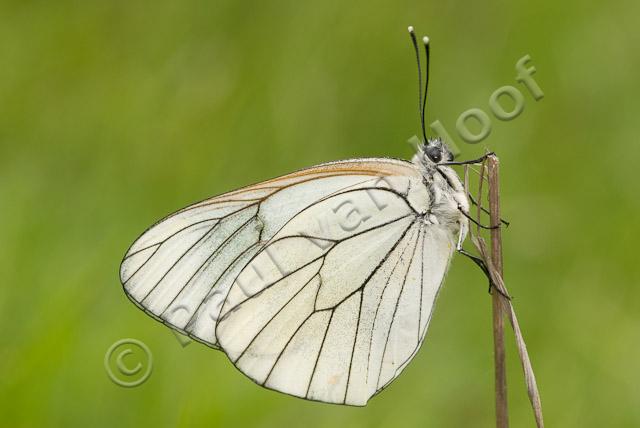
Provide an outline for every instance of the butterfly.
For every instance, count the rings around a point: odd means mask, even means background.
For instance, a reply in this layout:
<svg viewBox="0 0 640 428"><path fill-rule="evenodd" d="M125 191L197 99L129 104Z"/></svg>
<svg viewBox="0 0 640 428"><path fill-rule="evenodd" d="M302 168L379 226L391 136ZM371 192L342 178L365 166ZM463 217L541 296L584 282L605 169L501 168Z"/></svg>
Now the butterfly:
<svg viewBox="0 0 640 428"><path fill-rule="evenodd" d="M225 353L239 371L266 388L315 401L361 406L393 381L412 360L424 340L437 297L454 252L461 249L469 227L469 202L462 182L453 168L453 155L441 138L427 139L423 120L428 80L429 43L424 39L427 63L424 95L422 89L419 51L413 29L409 28L418 63L419 108L424 138L411 161L386 158L354 159L325 163L198 202L164 218L146 230L130 247L121 263L120 276L126 295L147 314L176 330Z"/></svg>

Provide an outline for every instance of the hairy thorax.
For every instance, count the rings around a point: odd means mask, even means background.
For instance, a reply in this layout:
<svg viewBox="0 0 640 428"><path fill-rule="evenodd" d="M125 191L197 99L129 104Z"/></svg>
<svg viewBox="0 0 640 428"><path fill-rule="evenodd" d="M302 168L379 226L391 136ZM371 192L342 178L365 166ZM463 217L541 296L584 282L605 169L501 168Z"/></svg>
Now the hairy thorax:
<svg viewBox="0 0 640 428"><path fill-rule="evenodd" d="M462 212L469 212L469 201L465 193L464 186L461 181L456 172L450 166L437 165L423 158L414 160L418 160L423 177L423 182L429 194L429 206L425 215L425 221L443 226L450 230L452 234L459 234L459 242L463 241L468 230L468 220Z"/></svg>

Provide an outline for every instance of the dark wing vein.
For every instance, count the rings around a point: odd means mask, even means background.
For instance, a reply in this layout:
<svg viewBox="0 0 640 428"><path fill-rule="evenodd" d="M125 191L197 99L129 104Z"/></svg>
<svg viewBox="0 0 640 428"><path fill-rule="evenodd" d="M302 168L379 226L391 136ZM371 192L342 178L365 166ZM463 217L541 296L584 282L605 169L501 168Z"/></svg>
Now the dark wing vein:
<svg viewBox="0 0 640 428"><path fill-rule="evenodd" d="M182 292L187 286L198 274L202 272L204 267L209 265L216 255L220 254L223 248L249 224L256 218L252 217L244 223L238 228L231 233L222 243L215 248L207 258L194 272L188 279L180 288L180 289L166 307L163 313L171 306Z"/></svg>
<svg viewBox="0 0 640 428"><path fill-rule="evenodd" d="M323 350L324 344L335 312L335 308L331 310L331 314L327 324L319 350L310 376L309 381L305 395L305 397L308 397L313 378L315 376L315 372L317 368L318 363Z"/></svg>
<svg viewBox="0 0 640 428"><path fill-rule="evenodd" d="M301 291L305 289L309 283L319 276L317 272L298 290L294 293L292 297L287 300L276 312L273 316L270 317L267 321L258 331L250 341L245 348L240 354L234 361L234 363L240 360L247 350L254 342L258 337L270 324L280 313L295 297L299 295Z"/></svg>
<svg viewBox="0 0 640 428"><path fill-rule="evenodd" d="M352 292L345 297L333 307L336 307L358 292L361 291L380 268L386 261L390 255L395 249L403 239L406 234L412 227L415 223L415 219L414 221L410 223L393 246L391 248L380 261L377 265L361 285ZM395 220L396 221L407 217L408 215Z"/></svg>
<svg viewBox="0 0 640 428"><path fill-rule="evenodd" d="M242 302L238 303L227 310L224 315L220 318L219 323L220 324L226 320L230 315L242 305L247 302L257 297L267 290L281 282L281 281L311 265L312 264L321 259L324 259L325 255L324 254L317 257L295 269L285 274L277 280L269 284L244 300ZM226 298L225 301L226 304Z"/></svg>
<svg viewBox="0 0 640 428"><path fill-rule="evenodd" d="M274 362L265 379L261 385L265 385L268 381L275 367L282 356L286 350L288 346L292 340L308 320L316 313L324 311L331 310L332 309L324 309L319 311L313 310L311 312L302 322L295 330L292 335L291 335L282 349L278 354Z"/></svg>
<svg viewBox="0 0 640 428"><path fill-rule="evenodd" d="M218 217L214 217L198 221L190 224L176 231L168 236L164 239L160 241L135 251L135 252L128 254L124 257L123 261L142 251L143 251L156 245L160 245L173 237L179 233L198 224L213 220L221 220L233 215L243 210L258 204L254 203L245 206L235 211L229 213L223 216ZM176 215L182 213L182 210L174 213L155 223L144 231L134 243L132 246L142 237L148 232L152 230L154 227Z"/></svg>
<svg viewBox="0 0 640 428"><path fill-rule="evenodd" d="M129 280L135 276L146 264L148 261L152 259L159 250L162 244L163 243L158 243L160 244L155 244L157 247L149 257L131 274L122 284L125 286ZM147 249L153 247L152 245L151 247L144 248Z"/></svg>
<svg viewBox="0 0 640 428"><path fill-rule="evenodd" d="M385 345L383 349L381 362L376 389L378 388L380 380L381 373L384 365L384 361L388 343L390 335L393 325L399 304L406 282L408 274L411 268L417 246L419 239L416 239L416 242L414 246L410 260L408 264L407 269L404 276L402 285L395 304L394 310L391 321L389 324L389 326L385 341Z"/></svg>
<svg viewBox="0 0 640 428"><path fill-rule="evenodd" d="M197 245L203 241L219 224L219 221L210 228L195 242L183 253L177 258L177 259L161 277L152 287L145 295L140 301L143 302L173 269L185 256L187 254Z"/></svg>
<svg viewBox="0 0 640 428"><path fill-rule="evenodd" d="M360 321L362 309L362 305L364 297L364 293L362 290L360 293L360 301L359 305L358 316L356 325L351 353L350 360L345 388L345 392L343 400L343 403L346 403L349 388L349 384L354 355L355 353L355 347L357 340Z"/></svg>
<svg viewBox="0 0 640 428"><path fill-rule="evenodd" d="M367 372L367 379L368 381L371 351L373 342L373 334L374 334L377 317L381 303L383 299L384 294L397 268L404 257L404 255L409 246L411 242L411 239L408 239L399 257L391 271L389 276L386 281L379 298L373 318L373 320L370 338L369 344L366 374Z"/></svg>
<svg viewBox="0 0 640 428"><path fill-rule="evenodd" d="M419 312L418 325L417 338L417 342L419 345L421 339L420 334L422 314L423 289L424 287L423 283L424 279L424 258L425 256L424 251L425 229L426 226L422 225L421 230L422 234L421 255L420 259L421 263L420 280L420 289Z"/></svg>
<svg viewBox="0 0 640 428"><path fill-rule="evenodd" d="M256 242L248 247L239 254L224 270L217 280L213 282L209 288L209 290L205 296L206 296L199 304L185 325L185 330L189 328L191 324L194 320L198 312L204 303L208 301L212 290L225 275L236 263L236 262L248 252L250 251L260 243Z"/></svg>

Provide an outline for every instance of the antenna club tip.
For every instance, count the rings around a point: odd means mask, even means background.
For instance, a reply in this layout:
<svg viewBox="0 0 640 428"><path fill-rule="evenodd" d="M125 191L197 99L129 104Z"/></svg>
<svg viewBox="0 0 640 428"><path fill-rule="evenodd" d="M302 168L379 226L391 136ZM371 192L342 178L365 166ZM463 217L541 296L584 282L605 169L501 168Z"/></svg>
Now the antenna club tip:
<svg viewBox="0 0 640 428"><path fill-rule="evenodd" d="M408 32L410 33L414 33L414 27L412 26L408 26Z"/></svg>
<svg viewBox="0 0 640 428"><path fill-rule="evenodd" d="M422 39L424 44L427 45L429 44L429 37L425 36L424 35L423 39Z"/></svg>

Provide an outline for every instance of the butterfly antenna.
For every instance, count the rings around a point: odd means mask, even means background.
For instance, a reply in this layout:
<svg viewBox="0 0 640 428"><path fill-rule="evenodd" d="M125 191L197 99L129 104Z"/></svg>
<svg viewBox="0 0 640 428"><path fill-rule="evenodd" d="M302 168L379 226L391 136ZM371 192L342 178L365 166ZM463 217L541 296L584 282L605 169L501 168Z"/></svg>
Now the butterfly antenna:
<svg viewBox="0 0 640 428"><path fill-rule="evenodd" d="M427 139L426 134L425 122L424 117L424 104L422 94L422 72L420 58L420 53L417 40L415 34L413 26L409 26L408 29L414 49L416 57L418 73L418 109L419 119L421 126L423 137L423 142L426 144ZM425 101L426 99L426 89L425 91Z"/></svg>
<svg viewBox="0 0 640 428"><path fill-rule="evenodd" d="M426 107L427 95L429 80L430 53L429 38L427 36L423 37L423 41L425 52L426 59L425 66L425 83L422 103L421 120L422 128L424 137L426 142L427 138L426 137L425 118L426 114Z"/></svg>

